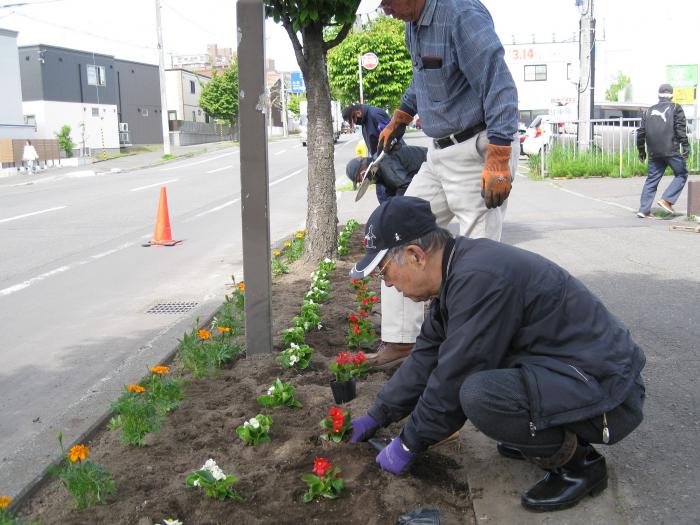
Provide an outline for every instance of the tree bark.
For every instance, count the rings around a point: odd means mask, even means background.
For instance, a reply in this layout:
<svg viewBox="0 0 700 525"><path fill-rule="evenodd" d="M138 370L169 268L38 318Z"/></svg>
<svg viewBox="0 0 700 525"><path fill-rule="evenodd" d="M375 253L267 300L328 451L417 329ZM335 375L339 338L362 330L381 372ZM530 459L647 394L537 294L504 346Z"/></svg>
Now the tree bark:
<svg viewBox="0 0 700 525"><path fill-rule="evenodd" d="M304 76L307 93L308 120L307 129L307 150L308 166L306 235L304 262L314 265L326 257L334 258L337 247L337 211L334 164L334 146L329 86L327 74L326 57L321 24L314 24L303 29L304 53L305 61L299 61Z"/></svg>

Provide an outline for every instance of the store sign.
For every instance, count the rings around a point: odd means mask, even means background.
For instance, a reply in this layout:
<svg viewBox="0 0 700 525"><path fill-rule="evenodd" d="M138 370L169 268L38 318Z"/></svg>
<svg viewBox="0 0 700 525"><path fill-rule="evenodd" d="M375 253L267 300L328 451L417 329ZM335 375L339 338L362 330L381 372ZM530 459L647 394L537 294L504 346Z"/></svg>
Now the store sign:
<svg viewBox="0 0 700 525"><path fill-rule="evenodd" d="M372 70L376 68L379 62L377 55L373 53L369 52L362 55L361 63L364 68L368 70Z"/></svg>
<svg viewBox="0 0 700 525"><path fill-rule="evenodd" d="M303 75L301 71L294 71L290 73L290 93L305 93L305 87Z"/></svg>
<svg viewBox="0 0 700 525"><path fill-rule="evenodd" d="M696 86L698 82L698 64L692 64L690 65L666 65L666 81L675 87L687 87Z"/></svg>
<svg viewBox="0 0 700 525"><path fill-rule="evenodd" d="M691 105L695 104L696 96L696 89L693 85L693 87L674 87L673 101L678 104L683 105Z"/></svg>

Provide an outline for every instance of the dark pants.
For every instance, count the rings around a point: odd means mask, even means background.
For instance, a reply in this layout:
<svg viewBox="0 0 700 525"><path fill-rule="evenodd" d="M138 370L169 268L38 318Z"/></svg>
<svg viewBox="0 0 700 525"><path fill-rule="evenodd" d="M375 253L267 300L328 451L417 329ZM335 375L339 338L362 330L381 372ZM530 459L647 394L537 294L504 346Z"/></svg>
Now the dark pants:
<svg viewBox="0 0 700 525"><path fill-rule="evenodd" d="M685 160L679 155L675 155L668 157L650 157L648 163L648 175L644 185L640 201L640 206L639 211L645 214L649 214L656 194L658 185L667 167L671 167L675 176L661 197L671 204L675 203L682 192L688 176Z"/></svg>
<svg viewBox="0 0 700 525"><path fill-rule="evenodd" d="M483 371L473 374L464 381L460 390L460 400L464 413L474 426L491 439L519 448L527 456L549 457L558 451L563 442L565 429L572 431L587 443L602 443L603 425L602 414L590 419L567 424L563 427L554 427L536 431L533 437L530 431L530 420L529 401L524 380L521 371L516 368ZM610 438L608 444L612 444L624 438L639 425L643 418L644 387L641 377L639 377L626 401L606 414Z"/></svg>

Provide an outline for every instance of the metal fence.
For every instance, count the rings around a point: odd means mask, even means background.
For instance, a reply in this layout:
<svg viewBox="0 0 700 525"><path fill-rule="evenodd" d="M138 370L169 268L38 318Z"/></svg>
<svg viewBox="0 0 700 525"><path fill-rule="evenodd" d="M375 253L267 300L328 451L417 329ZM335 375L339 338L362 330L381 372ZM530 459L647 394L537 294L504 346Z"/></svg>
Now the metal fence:
<svg viewBox="0 0 700 525"><path fill-rule="evenodd" d="M637 130L641 124L641 118L611 118L586 121L549 121L549 136L539 156L531 157L530 162L531 168L543 177L609 176L627 177L638 175L646 175L647 165L639 160L636 142ZM691 173L700 173L700 119L688 119L687 126L690 150L686 168ZM584 134L586 127L592 127L592 138L582 145L578 139L579 127Z"/></svg>

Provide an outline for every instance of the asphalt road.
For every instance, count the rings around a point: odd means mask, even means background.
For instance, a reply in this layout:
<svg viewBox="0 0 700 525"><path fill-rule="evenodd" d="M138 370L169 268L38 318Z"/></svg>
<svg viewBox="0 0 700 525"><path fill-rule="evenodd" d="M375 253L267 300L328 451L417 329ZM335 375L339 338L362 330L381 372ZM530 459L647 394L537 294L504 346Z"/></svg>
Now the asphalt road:
<svg viewBox="0 0 700 525"><path fill-rule="evenodd" d="M10 179L0 180L0 363L0 493L13 495L41 470L58 449L54 434L61 429L66 443L83 431L115 400L124 384L142 378L148 366L164 358L199 315L205 319L222 300L233 275L242 275L239 150L235 147L138 171L97 174L101 165L37 176L31 185ZM297 139L269 142L271 239L278 240L304 227L306 212L306 150ZM159 192L166 185L173 237L184 242L172 248L140 246L152 237ZM198 302L198 307L184 315L157 315L145 313L154 304L178 301ZM343 136L336 147L337 175L344 178L344 164L351 158L359 135Z"/></svg>

